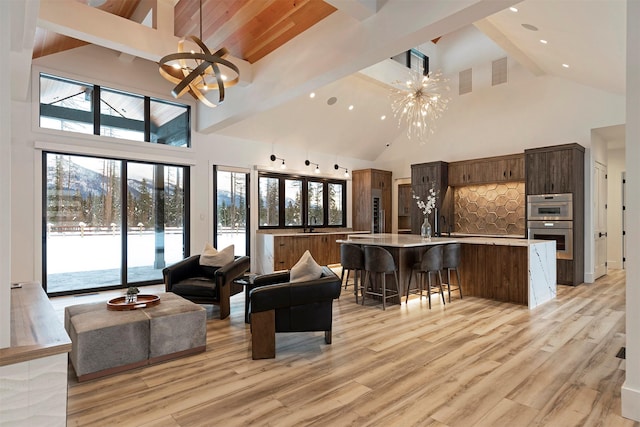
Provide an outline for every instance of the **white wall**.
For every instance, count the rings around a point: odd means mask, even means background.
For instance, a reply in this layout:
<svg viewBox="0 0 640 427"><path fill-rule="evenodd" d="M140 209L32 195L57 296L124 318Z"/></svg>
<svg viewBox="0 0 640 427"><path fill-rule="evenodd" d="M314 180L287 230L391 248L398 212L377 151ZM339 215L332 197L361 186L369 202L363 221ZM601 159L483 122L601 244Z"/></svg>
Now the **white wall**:
<svg viewBox="0 0 640 427"><path fill-rule="evenodd" d="M251 183L252 206L257 206L257 169L272 169L279 171L279 162L273 165L268 156L272 154L285 158L289 171L316 176L312 169L303 165L306 158L327 167L320 175L343 178L343 171L334 171L335 155L282 147L268 141L255 142L199 133L192 128L192 149L188 150L134 142L121 141L89 135L75 135L70 133L39 129L37 122L37 94L31 94L32 103L13 102L13 128L22 130L14 134L12 162L21 166L13 170L12 204L11 215L13 234L10 248L13 258L11 280L17 281L40 280L42 259L41 252L41 157L42 149L93 155L156 161L191 165L191 253L199 253L206 242L212 242L213 230L212 218L213 190L211 182L213 165L231 166L252 172ZM32 87L37 89L39 71L169 100L171 85L160 76L155 64L137 59L130 63L118 60L118 55L109 50L93 46L87 46L34 61ZM340 157L340 165L350 170L373 167L375 163ZM257 209L252 209L252 224L257 224ZM196 105L186 96L179 101ZM351 203L351 189L348 185L348 207ZM255 247L253 234L251 248ZM350 211L347 225L351 224ZM195 110L191 116L195 120Z"/></svg>
<svg viewBox="0 0 640 427"><path fill-rule="evenodd" d="M626 329L627 333L625 370L626 375L621 394L622 404L622 415L640 422L640 311L636 308L640 306L640 246L636 244L629 244L628 249L626 268ZM637 24L640 20L640 2L633 0L627 0L627 26L626 115L628 119L626 123L626 170L627 188L637 188L640 184L640 171L638 167L640 160L640 28ZM627 230L629 242L638 242L640 238L640 221L636 221L640 213L640 191L629 191L627 200L628 218L636 218L630 222Z"/></svg>
<svg viewBox="0 0 640 427"><path fill-rule="evenodd" d="M9 95L11 91L10 82L11 57L10 50L10 4L6 2L0 2L0 54L3 58L8 59L0 69L0 109L0 238L0 349L10 346L10 293L11 241L11 161L11 104Z"/></svg>
<svg viewBox="0 0 640 427"><path fill-rule="evenodd" d="M608 267L612 269L622 269L622 245L622 174L625 170L625 147L621 148L610 148L608 151L608 162L607 166L608 182L608 190L607 201L608 205L607 214L607 255ZM618 147L623 144L617 144L616 147Z"/></svg>
<svg viewBox="0 0 640 427"><path fill-rule="evenodd" d="M575 142L587 148L591 146L591 129L625 122L624 97L605 92L552 76L533 77L515 66L508 83L492 87L486 87L461 96L457 96L457 83L452 76L449 108L437 123L436 133L425 143L406 139L403 134L377 159L379 163L392 170L395 176L410 176L410 164L439 160L452 161L522 152L526 149Z"/></svg>

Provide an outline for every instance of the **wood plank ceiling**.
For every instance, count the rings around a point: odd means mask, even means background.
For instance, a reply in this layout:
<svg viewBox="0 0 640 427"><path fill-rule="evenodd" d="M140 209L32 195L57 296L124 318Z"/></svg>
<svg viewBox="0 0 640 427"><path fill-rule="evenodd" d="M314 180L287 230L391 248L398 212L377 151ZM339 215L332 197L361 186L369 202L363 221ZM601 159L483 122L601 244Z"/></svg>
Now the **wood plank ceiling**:
<svg viewBox="0 0 640 427"><path fill-rule="evenodd" d="M321 0L202 0L202 38L212 51L225 46L233 56L254 63L309 28L335 11L334 7ZM174 31L176 36L200 35L199 0L179 0L174 9L175 17ZM63 36L38 28L36 32L36 41L32 58L36 58L85 45L86 42ZM98 9L129 19L137 8L141 0L108 0ZM86 4L88 0L75 0Z"/></svg>

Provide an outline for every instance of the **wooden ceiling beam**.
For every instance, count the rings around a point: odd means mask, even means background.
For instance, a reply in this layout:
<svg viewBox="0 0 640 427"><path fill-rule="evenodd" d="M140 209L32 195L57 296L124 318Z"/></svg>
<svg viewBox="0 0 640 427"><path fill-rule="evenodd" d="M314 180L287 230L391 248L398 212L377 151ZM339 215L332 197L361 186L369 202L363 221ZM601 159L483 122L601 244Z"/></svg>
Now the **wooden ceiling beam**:
<svg viewBox="0 0 640 427"><path fill-rule="evenodd" d="M163 56L176 51L179 38L165 31L157 30L121 17L82 4L74 1L66 2L64 7L60 7L59 1L53 0L41 0L38 27L63 35L155 62L159 61ZM228 59L238 66L240 70L240 85L248 85L252 80L252 69L249 63L238 58L232 57Z"/></svg>

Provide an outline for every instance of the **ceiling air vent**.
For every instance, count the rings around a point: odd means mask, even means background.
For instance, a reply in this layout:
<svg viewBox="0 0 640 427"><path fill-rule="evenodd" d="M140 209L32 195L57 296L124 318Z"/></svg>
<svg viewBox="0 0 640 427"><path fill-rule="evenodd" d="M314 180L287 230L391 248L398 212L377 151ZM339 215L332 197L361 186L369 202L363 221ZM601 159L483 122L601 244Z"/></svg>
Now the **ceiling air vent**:
<svg viewBox="0 0 640 427"><path fill-rule="evenodd" d="M508 75L507 72L507 57L502 58L492 62L492 87L507 82Z"/></svg>
<svg viewBox="0 0 640 427"><path fill-rule="evenodd" d="M459 72L459 95L470 93L472 90L472 69L470 68Z"/></svg>

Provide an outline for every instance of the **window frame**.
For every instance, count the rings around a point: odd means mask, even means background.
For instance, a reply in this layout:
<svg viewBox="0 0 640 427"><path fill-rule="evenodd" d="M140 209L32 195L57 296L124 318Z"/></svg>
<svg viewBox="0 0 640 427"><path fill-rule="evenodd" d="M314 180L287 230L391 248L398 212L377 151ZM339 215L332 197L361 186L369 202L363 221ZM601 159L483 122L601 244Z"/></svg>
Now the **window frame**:
<svg viewBox="0 0 640 427"><path fill-rule="evenodd" d="M127 198L128 174L128 163L168 166L180 168L184 171L183 178L183 255L186 259L190 256L191 236L191 165L173 163L168 161L152 161L126 157L118 157L111 155L106 155L50 149L43 149L41 153L41 175L40 179L41 191L40 195L42 244L41 249L41 276L42 286L48 296L52 297L121 289L131 286L138 286L153 285L162 283L162 279L153 279L134 282L129 281L128 260L128 240L129 236L127 232L121 233L120 252L121 257L120 274L120 284L52 292L48 291L47 274L47 216L48 176L47 171L48 167L47 160L47 155L61 155L109 160L119 162L121 203L120 210L121 216L119 224L121 230L127 230L129 225L127 212L128 206Z"/></svg>
<svg viewBox="0 0 640 427"><path fill-rule="evenodd" d="M301 229L312 227L315 229L326 228L347 228L347 181L342 179L294 174L287 174L264 171L258 172L258 201L261 197L260 186L260 180L263 178L273 178L278 179L278 224L265 226L258 221L258 229L264 230L273 229ZM286 225L285 216L285 180L298 180L302 181L302 190L301 209L302 225ZM323 213L322 224L312 225L308 224L309 206L308 194L310 182L322 183L323 187ZM341 199L342 209L342 225L329 224L329 184L342 185L342 195ZM258 218L260 218L261 205L258 202Z"/></svg>
<svg viewBox="0 0 640 427"><path fill-rule="evenodd" d="M90 83L74 78L57 75L48 71L41 70L35 73L37 77L38 91L34 97L37 101L37 129L44 131L53 131L82 136L92 135L117 141L132 141L136 143L145 143L180 149L192 149L191 137L192 117L191 105L151 96L141 94L108 86ZM91 100L92 110L85 113L91 115L91 122L79 122L93 127L93 132L75 132L75 131L42 126L42 118L49 118L57 121L63 118L53 115L43 115L43 109L47 109L52 103L42 104L42 78L54 80L71 84L78 84L86 87L86 91L91 93ZM144 119L141 124L144 129L143 141L132 139L120 138L101 134L102 123L101 108L101 90L111 93L143 99L144 108L143 115ZM156 126L151 120L151 103L166 104L183 109L186 114L184 134L185 145L176 145L160 143L153 140L151 131L155 128L161 129L163 126ZM183 115L183 113L163 124L167 124Z"/></svg>

